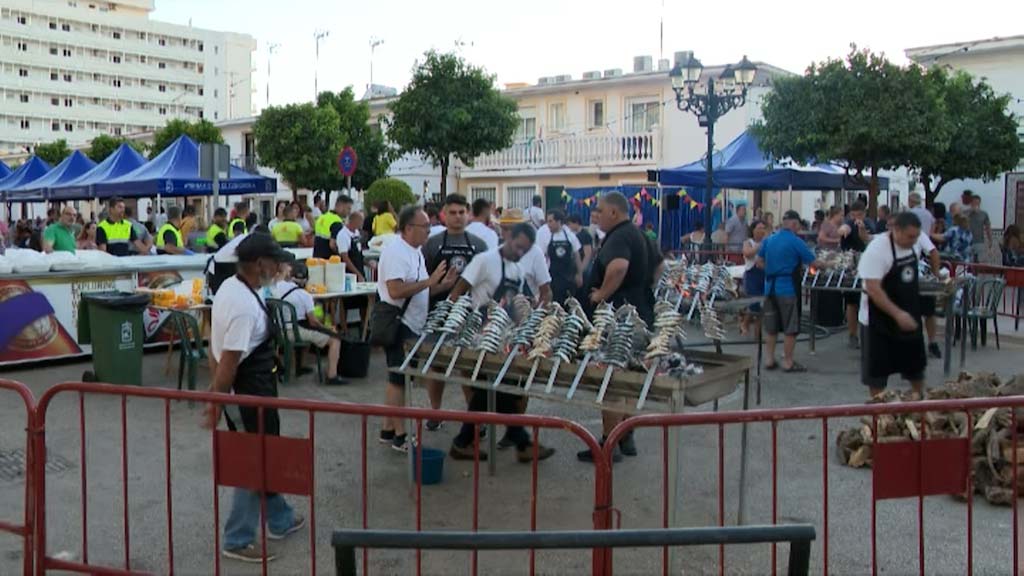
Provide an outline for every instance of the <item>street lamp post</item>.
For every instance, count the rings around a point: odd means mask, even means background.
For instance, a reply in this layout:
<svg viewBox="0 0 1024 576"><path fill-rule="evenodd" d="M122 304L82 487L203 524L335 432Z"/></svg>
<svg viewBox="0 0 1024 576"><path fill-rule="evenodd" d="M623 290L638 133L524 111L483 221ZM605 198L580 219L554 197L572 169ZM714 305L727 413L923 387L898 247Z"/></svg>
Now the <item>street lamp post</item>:
<svg viewBox="0 0 1024 576"><path fill-rule="evenodd" d="M713 170L714 126L717 120L733 109L743 106L746 101L747 91L755 76L757 69L745 56L738 64L727 66L717 79L710 76L706 79L704 94L696 90L704 68L700 61L690 54L685 61L677 62L670 75L678 109L684 112L692 112L697 116L699 125L707 129L706 178L705 208L703 214L705 233L702 251L711 252L711 241Z"/></svg>
<svg viewBox="0 0 1024 576"><path fill-rule="evenodd" d="M329 35L329 30L318 30L314 32L315 46L315 56L314 79L314 90L315 92L313 101L314 105L317 101L319 95L318 82L318 73L319 51L320 42Z"/></svg>
<svg viewBox="0 0 1024 576"><path fill-rule="evenodd" d="M271 43L268 47L267 69L266 92L266 106L269 107L270 97L271 67L271 62L275 53L280 46L280 43Z"/></svg>

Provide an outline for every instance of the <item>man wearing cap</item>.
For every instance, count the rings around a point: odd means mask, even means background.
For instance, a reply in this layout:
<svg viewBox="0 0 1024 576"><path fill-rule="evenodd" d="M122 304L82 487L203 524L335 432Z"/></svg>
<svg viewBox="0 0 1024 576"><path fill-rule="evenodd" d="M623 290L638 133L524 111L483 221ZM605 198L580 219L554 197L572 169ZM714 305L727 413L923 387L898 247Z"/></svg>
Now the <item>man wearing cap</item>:
<svg viewBox="0 0 1024 576"><path fill-rule="evenodd" d="M340 354L341 340L338 334L328 329L318 318L316 305L311 294L305 289L308 273L305 263L283 262L278 277L271 292L277 298L289 303L295 308L299 335L302 341L310 343L317 348L327 351L326 386L338 386L348 383L337 375ZM293 334L286 334L289 340L293 340Z"/></svg>
<svg viewBox="0 0 1024 576"><path fill-rule="evenodd" d="M225 280L213 300L210 345L215 365L214 375L210 387L211 392L268 397L276 397L278 376L273 322L261 292L272 285L282 263L294 257L278 245L267 233L252 233L237 245L237 274ZM264 494L235 487L231 511L224 528L222 555L245 562L261 562L265 554L256 543L260 528L261 500L265 501L267 539L280 540L302 528L306 519L294 512L281 494ZM280 435L280 423L277 409L267 408L260 411L252 407L239 407L241 428L248 434ZM215 428L220 420L221 405L208 404L204 412L203 426L209 429ZM232 430L237 430L239 422L227 416L227 425ZM274 559L275 553L268 549L266 560Z"/></svg>
<svg viewBox="0 0 1024 576"><path fill-rule="evenodd" d="M323 214L317 219L314 228L315 235L314 239L313 258L328 259L339 252L336 241L336 237L343 227L345 221L352 209L353 199L343 194L336 199L334 210Z"/></svg>
<svg viewBox="0 0 1024 576"><path fill-rule="evenodd" d="M185 249L183 235L180 227L182 223L182 209L177 206L172 206L167 209L168 221L157 231L156 245L158 254L192 254L192 250Z"/></svg>
<svg viewBox="0 0 1024 576"><path fill-rule="evenodd" d="M796 338L800 330L800 306L798 290L801 283L801 267L815 262L815 256L797 234L801 226L799 213L789 209L783 216L782 225L778 231L764 240L758 253L756 265L763 267L765 271L765 296L763 325L766 336L767 358L765 368L772 371L779 366L774 355L778 334L784 333L784 356L781 364L784 372L805 372L806 368L794 360Z"/></svg>

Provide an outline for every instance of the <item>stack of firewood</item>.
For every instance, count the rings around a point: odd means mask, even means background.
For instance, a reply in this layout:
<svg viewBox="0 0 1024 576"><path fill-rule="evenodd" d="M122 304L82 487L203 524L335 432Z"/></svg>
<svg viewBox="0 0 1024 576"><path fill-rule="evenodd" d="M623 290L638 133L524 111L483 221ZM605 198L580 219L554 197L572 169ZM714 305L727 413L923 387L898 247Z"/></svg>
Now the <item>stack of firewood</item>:
<svg viewBox="0 0 1024 576"><path fill-rule="evenodd" d="M1013 498L1013 459L1012 420L1009 408L993 408L973 412L971 420L972 484L975 492L993 504L1009 505ZM966 412L926 412L926 413L883 415L877 417L878 442L890 442L910 440L945 438L967 438L968 418ZM935 400L1024 395L1024 373L1003 383L997 375L987 372L972 373L962 372L957 379L927 393L927 399ZM840 432L837 438L838 456L842 463L855 468L870 467L872 463L872 439L875 432L875 423L871 417L864 417L859 426ZM1024 436L1018 439L1018 495L1024 495ZM874 402L912 401L918 399L908 392L896 392L889 390ZM1024 432L1024 409L1017 409L1018 431Z"/></svg>

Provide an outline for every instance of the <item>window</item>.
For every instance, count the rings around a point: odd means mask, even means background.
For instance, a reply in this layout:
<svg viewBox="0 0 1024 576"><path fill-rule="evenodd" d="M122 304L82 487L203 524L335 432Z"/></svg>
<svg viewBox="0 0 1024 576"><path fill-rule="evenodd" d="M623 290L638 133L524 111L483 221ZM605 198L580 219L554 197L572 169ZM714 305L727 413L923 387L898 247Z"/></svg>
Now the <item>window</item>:
<svg viewBox="0 0 1024 576"><path fill-rule="evenodd" d="M69 32L71 31L71 27L70 24L64 23L66 24L62 24L61 27L62 31Z"/></svg>
<svg viewBox="0 0 1024 576"><path fill-rule="evenodd" d="M100 98L96 97L94 97L93 100L93 104L100 104Z"/></svg>
<svg viewBox="0 0 1024 576"><path fill-rule="evenodd" d="M122 128L120 127L114 127L113 130L113 132L115 136L119 136L122 135Z"/></svg>
<svg viewBox="0 0 1024 576"><path fill-rule="evenodd" d="M29 101L29 95L27 94L19 94L19 99L21 103L28 103Z"/></svg>
<svg viewBox="0 0 1024 576"><path fill-rule="evenodd" d="M143 40L147 39L146 38L146 33L141 31L136 35L138 35L138 39Z"/></svg>
<svg viewBox="0 0 1024 576"><path fill-rule="evenodd" d="M54 106L59 106L60 104L60 99L56 97L52 97L54 98L51 98L51 104Z"/></svg>
<svg viewBox="0 0 1024 576"><path fill-rule="evenodd" d="M634 133L642 133L652 131L660 122L660 103L655 96L642 98L629 99L626 111L628 115L625 124Z"/></svg>
<svg viewBox="0 0 1024 576"><path fill-rule="evenodd" d="M99 30L99 26L96 24L92 24L91 27L91 29L93 32L97 32ZM92 8L95 6L90 5L90 8Z"/></svg>
<svg viewBox="0 0 1024 576"><path fill-rule="evenodd" d="M58 29L57 28L57 23L52 21L50 22L49 23L49 29L54 30Z"/></svg>
<svg viewBox="0 0 1024 576"><path fill-rule="evenodd" d="M51 124L51 130L55 132L60 130L60 123L54 120Z"/></svg>
<svg viewBox="0 0 1024 576"><path fill-rule="evenodd" d="M516 132L515 137L517 141L522 141L532 139L536 136L536 110L532 107L521 108L518 112L519 116L519 125Z"/></svg>
<svg viewBox="0 0 1024 576"><path fill-rule="evenodd" d="M158 68L161 69L166 69L166 63L164 62L159 62L158 64Z"/></svg>
<svg viewBox="0 0 1024 576"><path fill-rule="evenodd" d="M20 122L20 128L24 130L26 130L30 129L30 124L29 120L23 118Z"/></svg>
<svg viewBox="0 0 1024 576"><path fill-rule="evenodd" d="M63 56L66 57L71 57L72 53L71 49L67 48L63 49Z"/></svg>
<svg viewBox="0 0 1024 576"><path fill-rule="evenodd" d="M166 92L167 90L167 86L162 84L158 86L159 93L160 92Z"/></svg>
<svg viewBox="0 0 1024 576"><path fill-rule="evenodd" d="M114 111L121 111L122 109L122 105L118 103L115 103L113 106Z"/></svg>
<svg viewBox="0 0 1024 576"><path fill-rule="evenodd" d="M204 65L200 63L201 64L197 64L197 69L198 73L202 74L204 71Z"/></svg>
<svg viewBox="0 0 1024 576"><path fill-rule="evenodd" d="M113 79L112 81L112 85L115 87L121 87L121 83L122 84L120 79Z"/></svg>
<svg viewBox="0 0 1024 576"><path fill-rule="evenodd" d="M214 120L217 120L219 117L219 112L215 111L214 114Z"/></svg>
<svg viewBox="0 0 1024 576"><path fill-rule="evenodd" d="M592 129L604 127L605 123L604 106L604 100L592 100L588 102L588 128Z"/></svg>
<svg viewBox="0 0 1024 576"><path fill-rule="evenodd" d="M214 76L218 76L219 74L219 68L217 67L215 67L214 72Z"/></svg>
<svg viewBox="0 0 1024 576"><path fill-rule="evenodd" d="M17 20L17 23L23 25L27 25L28 21L26 16L18 16L16 20Z"/></svg>
<svg viewBox="0 0 1024 576"><path fill-rule="evenodd" d="M120 63L123 61L122 60L121 56L115 55L111 57L112 62L115 63Z"/></svg>
<svg viewBox="0 0 1024 576"><path fill-rule="evenodd" d="M102 75L98 73L94 73L93 76L93 80L97 82L101 81L102 77Z"/></svg>
<svg viewBox="0 0 1024 576"><path fill-rule="evenodd" d="M140 63L144 63L143 64L147 63L147 58L145 55L141 55L139 58Z"/></svg>
<svg viewBox="0 0 1024 576"><path fill-rule="evenodd" d="M533 196L537 193L537 185L505 185L505 200L504 204L507 208L510 207L520 208L525 210L531 206Z"/></svg>
<svg viewBox="0 0 1024 576"><path fill-rule="evenodd" d="M158 110L159 114L162 115L166 115L167 111L166 107L160 107Z"/></svg>
<svg viewBox="0 0 1024 576"><path fill-rule="evenodd" d="M158 44L161 46L166 46L166 40L165 38L161 38L158 40Z"/></svg>
<svg viewBox="0 0 1024 576"><path fill-rule="evenodd" d="M64 128L66 132L73 132L74 128L73 124L71 123L64 123Z"/></svg>
<svg viewBox="0 0 1024 576"><path fill-rule="evenodd" d="M199 87L198 90L198 95L203 96L204 94L204 89L203 87Z"/></svg>
<svg viewBox="0 0 1024 576"><path fill-rule="evenodd" d="M216 88L214 91L214 98L218 98L219 96L219 92Z"/></svg>
<svg viewBox="0 0 1024 576"><path fill-rule="evenodd" d="M28 70L26 69L19 69L19 77L28 77Z"/></svg>
<svg viewBox="0 0 1024 576"><path fill-rule="evenodd" d="M57 81L59 77L59 74L56 72L51 72L50 75L50 79L53 81Z"/></svg>
<svg viewBox="0 0 1024 576"><path fill-rule="evenodd" d="M495 205L497 201L497 188L494 186L472 186L470 189L470 201L473 202L481 198L486 200Z"/></svg>
<svg viewBox="0 0 1024 576"><path fill-rule="evenodd" d="M64 74L63 77L64 81L67 82L72 82L72 75L70 74Z"/></svg>
<svg viewBox="0 0 1024 576"><path fill-rule="evenodd" d="M215 54L218 54L219 52L219 46L215 46Z"/></svg>
<svg viewBox="0 0 1024 576"><path fill-rule="evenodd" d="M50 47L49 50L50 55L54 55L54 56L58 55L58 48L56 47Z"/></svg>
<svg viewBox="0 0 1024 576"><path fill-rule="evenodd" d="M72 107L73 105L73 99L69 98L65 98L64 101L64 106L67 107Z"/></svg>
<svg viewBox="0 0 1024 576"><path fill-rule="evenodd" d="M198 116L201 120L202 119L206 116L205 115L203 110L200 110L198 114Z"/></svg>
<svg viewBox="0 0 1024 576"><path fill-rule="evenodd" d="M121 39L121 33L116 31L115 30L112 34L113 39Z"/></svg>
<svg viewBox="0 0 1024 576"><path fill-rule="evenodd" d="M563 102L548 104L548 126L550 131L560 131L566 128L566 104Z"/></svg>
<svg viewBox="0 0 1024 576"><path fill-rule="evenodd" d="M198 51L203 52L204 50L204 44L201 42L197 45Z"/></svg>
<svg viewBox="0 0 1024 576"><path fill-rule="evenodd" d="M20 40L17 44L17 49L24 52L27 51L27 43L25 42L20 42Z"/></svg>

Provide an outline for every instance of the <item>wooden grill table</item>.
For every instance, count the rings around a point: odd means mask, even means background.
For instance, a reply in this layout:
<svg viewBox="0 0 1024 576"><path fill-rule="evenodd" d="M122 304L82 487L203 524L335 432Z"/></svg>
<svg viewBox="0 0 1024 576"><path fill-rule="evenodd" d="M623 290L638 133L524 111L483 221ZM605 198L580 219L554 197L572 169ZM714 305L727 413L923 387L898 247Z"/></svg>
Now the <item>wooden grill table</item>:
<svg viewBox="0 0 1024 576"><path fill-rule="evenodd" d="M413 379L440 380L488 391L488 411L495 411L497 392L586 407L597 410L608 410L631 415L639 412L682 413L685 407L703 405L731 394L743 381L743 409L749 408L751 359L747 356L731 355L687 349L683 352L688 362L703 366L704 373L680 378L657 374L653 379L642 411L635 408L647 373L634 370L614 370L603 402L597 402L597 395L605 376L606 367L593 361L586 368L573 395L568 397L580 363L561 363L549 393L548 381L554 362L550 359L542 359L529 390L522 387L529 375L534 361L523 355L515 357L498 386L494 387L494 380L506 361L507 354L485 354L478 378L470 379L480 355L479 350L461 349L450 377L444 376L456 348L443 344L426 373L417 363L426 361L434 347L435 336L426 340L416 351L413 362L404 370L393 368L392 372L404 375L407 403L411 397ZM680 428L673 427L668 430L668 474L673 496L669 504L670 525L676 525L676 502L681 491L680 480L677 468L681 458ZM496 425L488 424L488 470L490 475L496 475ZM740 519L742 523L745 497L746 437L745 431L742 437L742 452L740 476ZM414 450L410 450L410 480L415 481L412 475ZM406 430L413 430L410 422Z"/></svg>
<svg viewBox="0 0 1024 576"><path fill-rule="evenodd" d="M951 356L953 333L953 314L955 295L967 284L967 278L959 277L944 282L934 281L919 281L919 292L921 296L936 297L936 307L942 305L945 317L943 366L944 376L950 376L952 360ZM802 287L810 296L810 315L812 326L810 333L810 350L812 354L816 352L816 332L813 325L817 310L817 295L822 292L838 292L843 294L864 293L862 280L856 276L852 278L852 284L848 285L844 283L840 285L835 281L819 280L828 274L824 271L820 271L815 275L805 275ZM962 333L960 345L959 369L964 371L966 356L966 339ZM966 326L968 305L962 305L961 310L962 326Z"/></svg>

